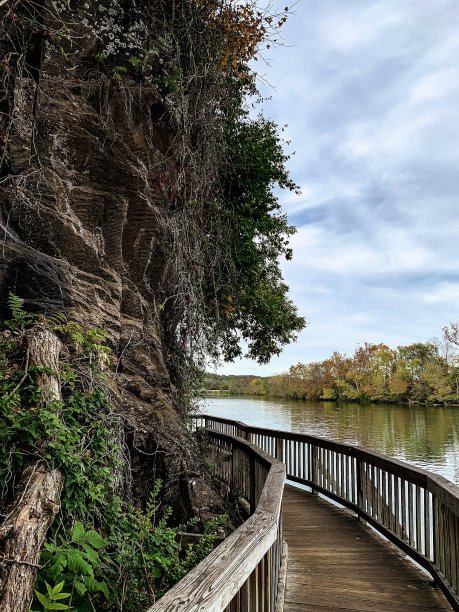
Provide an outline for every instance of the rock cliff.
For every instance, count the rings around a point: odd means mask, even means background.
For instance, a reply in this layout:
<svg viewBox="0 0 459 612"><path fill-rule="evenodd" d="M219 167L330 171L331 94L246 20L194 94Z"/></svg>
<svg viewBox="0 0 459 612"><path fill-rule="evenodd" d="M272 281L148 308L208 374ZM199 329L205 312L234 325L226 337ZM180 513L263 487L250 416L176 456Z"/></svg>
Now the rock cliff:
<svg viewBox="0 0 459 612"><path fill-rule="evenodd" d="M64 312L77 321L106 330L115 356L112 366L124 419L133 479L132 495L142 503L155 478L163 478L168 502L173 502L177 521L194 513L204 519L222 507L203 473L194 444L184 426L183 411L170 379L164 335L164 304L168 297L168 269L174 254L168 220L175 202L170 186L177 162L177 129L165 108L161 60L156 50L164 43L158 12L162 10L158 2L91 1L83 2L41 0L37 2L9 2L0 8L3 13L0 37L3 83L0 108L1 177L0 182L0 215L2 246L0 293L3 319L7 316L7 298L10 291L23 298L27 309L42 313ZM136 66L150 49L153 59L146 68L156 79L141 76ZM125 74L127 64L132 67L131 75Z"/></svg>

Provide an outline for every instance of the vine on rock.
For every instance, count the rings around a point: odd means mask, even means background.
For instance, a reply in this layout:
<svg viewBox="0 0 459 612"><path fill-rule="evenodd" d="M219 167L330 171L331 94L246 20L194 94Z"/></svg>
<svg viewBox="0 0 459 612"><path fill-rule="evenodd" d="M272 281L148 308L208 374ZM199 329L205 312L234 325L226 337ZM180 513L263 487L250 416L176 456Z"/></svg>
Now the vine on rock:
<svg viewBox="0 0 459 612"><path fill-rule="evenodd" d="M0 336L0 508L7 516L0 530L0 541L3 545L4 555L0 568L0 600L3 610L28 610L27 585L21 590L24 578L13 570L26 568L29 581L36 582L34 610L96 610L113 609L136 610L141 606L148 606L211 550L215 530L226 518L220 517L207 524L204 536L197 545L182 549L178 534L197 523L196 518L185 525L168 527L171 509L157 517L160 480L151 492L145 510L140 510L126 494L128 474L122 474L124 439L121 419L110 400L109 378L105 367L110 355L102 330L86 329L61 315L47 317L30 314L24 310L20 298L10 295L12 316ZM34 504L34 495L39 496L48 515L32 553L18 539L17 516L25 514L17 495L24 498L25 509ZM29 356L35 353L32 344L37 335L41 342L46 335L54 337L61 346L61 360L52 367L37 365ZM44 393L56 382L59 396ZM45 477L50 477L54 488L46 489ZM36 478L36 493L31 489L31 477ZM30 541L31 527L27 520L27 536ZM8 526L14 519L14 531L10 533ZM23 342L28 344L24 359ZM52 382L44 386L43 378Z"/></svg>

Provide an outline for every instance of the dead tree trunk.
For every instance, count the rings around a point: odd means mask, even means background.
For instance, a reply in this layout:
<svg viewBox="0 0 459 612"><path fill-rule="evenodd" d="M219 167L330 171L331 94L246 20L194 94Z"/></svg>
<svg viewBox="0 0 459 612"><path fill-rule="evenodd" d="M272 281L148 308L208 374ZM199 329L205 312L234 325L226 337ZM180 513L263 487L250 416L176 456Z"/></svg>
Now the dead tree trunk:
<svg viewBox="0 0 459 612"><path fill-rule="evenodd" d="M63 478L59 469L51 469L44 461L36 461L26 467L22 473L19 490L7 516L0 529L0 542L3 548L0 569L0 611L5 612L28 612L33 598L33 588L35 581L41 552L47 531L60 507L60 498L63 486ZM36 375L36 382L41 391L41 401L46 402L61 399L59 376L59 358L61 343L54 333L42 326L36 326L27 333L28 364L32 367L38 367L46 369Z"/></svg>

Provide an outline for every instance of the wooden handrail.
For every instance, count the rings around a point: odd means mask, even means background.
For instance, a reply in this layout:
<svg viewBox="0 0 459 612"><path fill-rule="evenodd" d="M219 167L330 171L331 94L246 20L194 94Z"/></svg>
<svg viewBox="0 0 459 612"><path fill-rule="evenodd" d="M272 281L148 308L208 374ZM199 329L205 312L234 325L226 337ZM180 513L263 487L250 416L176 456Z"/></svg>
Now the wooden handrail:
<svg viewBox="0 0 459 612"><path fill-rule="evenodd" d="M360 517L396 545L428 571L445 594L454 609L459 610L459 487L442 477L371 450L304 434L249 426L241 422L208 415L200 415L192 418L196 426L204 426L222 434L226 432L248 440L285 463L288 479L309 486L315 492L323 495L353 510Z"/></svg>
<svg viewBox="0 0 459 612"><path fill-rule="evenodd" d="M215 474L228 483L233 490L237 490L249 503L252 510L250 517L156 603L146 612L220 612L227 610L233 612L249 612L253 611L274 612L276 606L277 590L282 548L282 499L286 473L284 464L274 458L253 444L232 435L206 430L205 439L216 460L220 456L231 458L226 466L224 461L215 461Z"/></svg>

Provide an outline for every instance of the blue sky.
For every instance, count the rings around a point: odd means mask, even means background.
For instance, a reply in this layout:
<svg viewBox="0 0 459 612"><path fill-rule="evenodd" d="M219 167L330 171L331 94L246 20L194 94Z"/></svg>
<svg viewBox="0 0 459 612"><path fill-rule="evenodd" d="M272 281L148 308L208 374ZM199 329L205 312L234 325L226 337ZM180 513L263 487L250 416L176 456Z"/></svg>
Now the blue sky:
<svg viewBox="0 0 459 612"><path fill-rule="evenodd" d="M272 97L263 104L263 112L281 125L288 124L286 135L295 154L289 164L292 177L301 187L303 195L281 194L281 202L297 232L291 243L294 250L294 260L281 265L293 300L309 323L297 341L265 367L244 359L222 366L218 372L267 375L285 370L294 363L325 359L334 350L350 354L365 341L395 346L440 336L442 325L459 320L459 4L457 0L301 0L283 30L284 46L269 51L268 63L257 63L258 70L272 87L261 86L262 95Z"/></svg>

